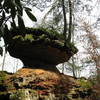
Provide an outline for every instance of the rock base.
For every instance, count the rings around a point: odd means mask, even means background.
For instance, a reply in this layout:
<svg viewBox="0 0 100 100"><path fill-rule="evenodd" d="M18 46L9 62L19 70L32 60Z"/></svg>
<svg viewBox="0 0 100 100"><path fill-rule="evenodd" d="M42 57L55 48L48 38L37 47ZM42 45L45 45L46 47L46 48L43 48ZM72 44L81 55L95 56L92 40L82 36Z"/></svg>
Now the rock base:
<svg viewBox="0 0 100 100"><path fill-rule="evenodd" d="M74 79L73 77L61 74L56 73L54 72L48 71L41 69L37 69L23 68L14 74L10 75L6 75L4 81L0 82L2 83L1 86L6 88L0 89L0 100L90 100L89 97L91 97L92 91L90 86L86 87L82 86L81 85L80 81L78 79ZM88 81L86 80L83 81L86 82L88 83Z"/></svg>

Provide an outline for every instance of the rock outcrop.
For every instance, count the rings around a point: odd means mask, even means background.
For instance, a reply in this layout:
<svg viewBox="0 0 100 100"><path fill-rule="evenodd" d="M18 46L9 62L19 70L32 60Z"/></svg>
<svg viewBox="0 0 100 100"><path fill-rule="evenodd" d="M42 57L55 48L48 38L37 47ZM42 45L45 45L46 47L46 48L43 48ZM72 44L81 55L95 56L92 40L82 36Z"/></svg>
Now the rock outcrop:
<svg viewBox="0 0 100 100"><path fill-rule="evenodd" d="M38 69L22 68L14 74L3 74L3 72L0 73L0 100L94 100L92 99L91 98L91 94L92 96L93 92L91 88L91 84L88 80L84 79L76 79L70 76L65 75L53 72L47 71L42 69Z"/></svg>

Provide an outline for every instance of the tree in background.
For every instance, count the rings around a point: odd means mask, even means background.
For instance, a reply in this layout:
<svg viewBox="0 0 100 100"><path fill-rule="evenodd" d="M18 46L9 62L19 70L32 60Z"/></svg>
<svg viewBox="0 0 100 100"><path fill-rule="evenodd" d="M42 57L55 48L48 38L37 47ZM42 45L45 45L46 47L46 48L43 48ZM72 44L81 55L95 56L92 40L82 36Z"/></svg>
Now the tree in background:
<svg viewBox="0 0 100 100"><path fill-rule="evenodd" d="M85 51L84 54L85 52L86 56L84 59L85 61L84 64L85 62L88 66L93 67L91 66L95 67L95 71L96 70L93 77L91 75L91 79L94 85L93 86L93 87L97 94L96 95L98 99L100 96L100 41L98 35L96 35L92 28L92 27L89 23L83 22L83 30L87 33L81 36Z"/></svg>
<svg viewBox="0 0 100 100"><path fill-rule="evenodd" d="M80 58L77 59L80 59L80 61L84 68L89 67L87 66L92 66L90 65L88 64L91 62L92 62L92 65L94 64L95 67L95 65L99 67L96 67L96 70L100 69L100 60L99 62L100 58L100 51L99 47L100 43L97 37L94 33L94 31L97 32L100 28L100 22L99 13L95 15L97 16L93 16L94 11L94 9L95 11L97 6L99 9L99 4L100 2L97 0L95 1L91 0L87 2L85 2L81 0L76 0L78 1L74 2L75 6L74 4L74 9L73 13L75 13L74 16L74 40L76 43L75 42L76 46L78 42L79 43L80 40L84 41L79 44L81 48L83 42L84 48L88 48L88 55L86 53L86 57L89 58L89 59L83 59L81 56L81 60ZM84 54L81 53L81 55L85 56L84 55ZM91 25L87 23L90 22L91 24ZM82 38L84 35L84 38L82 40ZM100 73L98 70L97 73ZM90 59L90 57L89 56L91 56L91 60ZM87 63L83 63L86 61ZM94 1L94 6L93 4ZM93 22L91 21L94 20ZM82 23L83 21L83 25ZM86 44L87 42L87 46ZM90 19L92 20L89 20ZM76 63L77 65L77 62Z"/></svg>
<svg viewBox="0 0 100 100"><path fill-rule="evenodd" d="M46 19L46 18L49 14L53 13L53 23L56 23L54 24L58 27L56 27L57 29L55 30L59 30L59 26L61 29L62 30L64 30L62 32L64 37L65 43L66 46L66 42L71 42L71 37L72 31L73 19L72 21L73 17L73 11L72 13L73 9L72 3L74 3L70 0L54 0L54 1L51 8L50 9L47 13L44 18ZM55 29L55 26L52 26L53 29ZM61 27L62 26L64 27Z"/></svg>
<svg viewBox="0 0 100 100"><path fill-rule="evenodd" d="M79 63L77 57L76 56L78 55L76 55L74 56L66 63L65 67L66 71L68 71L73 74L71 75L75 78L77 78L81 77L80 74L81 76L81 72L84 68L84 67L81 62L81 64L77 64Z"/></svg>
<svg viewBox="0 0 100 100"><path fill-rule="evenodd" d="M85 29L86 34L82 35L82 39L83 37L82 41L85 43L84 48L86 50L86 54L89 56L85 57L88 59L86 59L88 63L92 63L96 68L97 76L99 76L100 74L100 47L99 49L100 45L100 41L99 41L97 36L93 31L91 27L88 23L84 22L83 25L84 31Z"/></svg>

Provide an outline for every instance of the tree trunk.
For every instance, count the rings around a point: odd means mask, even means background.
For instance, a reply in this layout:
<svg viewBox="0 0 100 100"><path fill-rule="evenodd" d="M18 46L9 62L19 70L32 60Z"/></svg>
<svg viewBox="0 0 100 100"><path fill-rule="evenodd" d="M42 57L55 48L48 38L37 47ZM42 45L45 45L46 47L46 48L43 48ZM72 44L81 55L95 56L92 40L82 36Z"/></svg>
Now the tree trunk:
<svg viewBox="0 0 100 100"><path fill-rule="evenodd" d="M64 29L63 34L65 42L65 46L66 45L67 39L66 37L67 33L67 21L66 16L65 5L64 1L66 0L62 0L62 7L63 11L64 23Z"/></svg>
<svg viewBox="0 0 100 100"><path fill-rule="evenodd" d="M76 78L75 69L75 65L74 67L75 64L73 56L72 57L72 63L73 63L72 67L73 77Z"/></svg>
<svg viewBox="0 0 100 100"><path fill-rule="evenodd" d="M72 4L71 0L68 0L69 4L69 24L68 37L68 42L72 41L71 40L72 28Z"/></svg>

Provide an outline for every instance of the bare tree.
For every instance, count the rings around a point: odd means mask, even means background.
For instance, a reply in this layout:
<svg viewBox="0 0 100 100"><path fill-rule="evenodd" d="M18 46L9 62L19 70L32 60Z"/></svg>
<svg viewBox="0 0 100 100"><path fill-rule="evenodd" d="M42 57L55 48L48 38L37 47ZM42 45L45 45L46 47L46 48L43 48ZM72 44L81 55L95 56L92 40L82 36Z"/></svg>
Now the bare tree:
<svg viewBox="0 0 100 100"><path fill-rule="evenodd" d="M88 56L89 57L87 57L89 61L95 65L97 73L98 78L100 81L100 76L99 78L100 72L100 47L99 49L100 45L100 41L98 39L96 34L94 33L93 32L92 27L91 29L91 25L89 25L89 23L84 22L83 24L83 28L86 33L87 34L82 35L83 41L85 44L84 49L85 47L86 53Z"/></svg>

